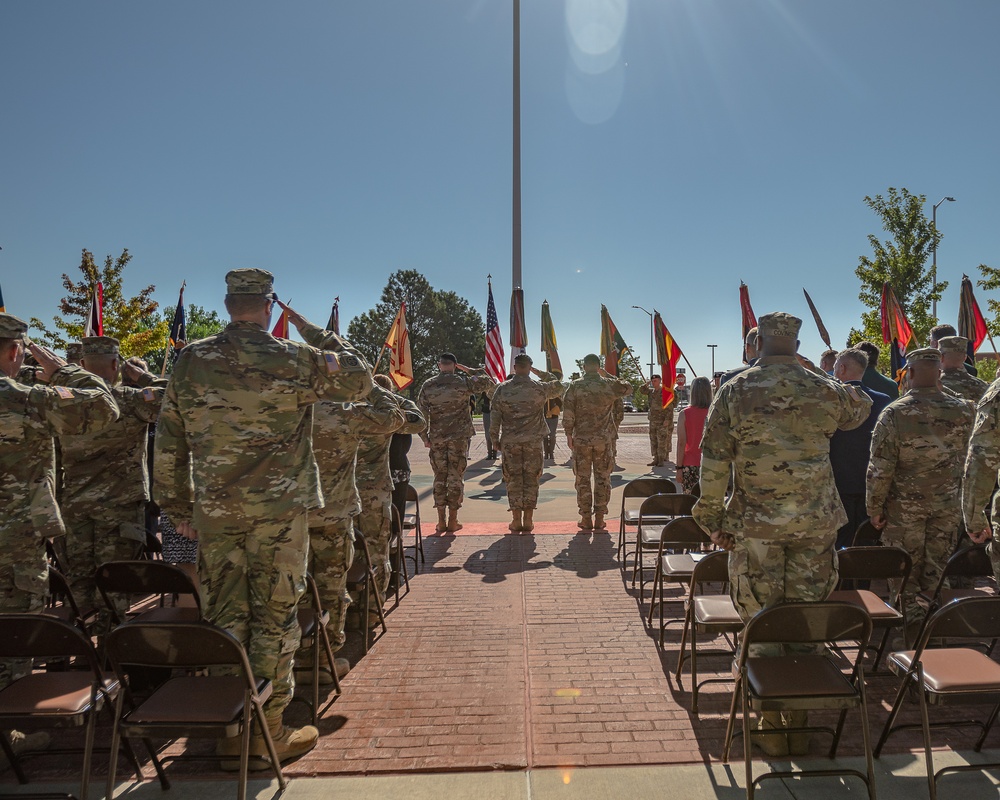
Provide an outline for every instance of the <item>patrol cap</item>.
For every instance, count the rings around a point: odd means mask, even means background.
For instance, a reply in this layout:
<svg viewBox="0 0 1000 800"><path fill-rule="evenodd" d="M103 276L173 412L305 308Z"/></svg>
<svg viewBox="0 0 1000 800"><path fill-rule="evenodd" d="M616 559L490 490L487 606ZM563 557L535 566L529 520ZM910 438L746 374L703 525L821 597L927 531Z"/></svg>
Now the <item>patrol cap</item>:
<svg viewBox="0 0 1000 800"><path fill-rule="evenodd" d="M83 344L80 342L69 342L66 347L66 359L70 361L79 361L83 354Z"/></svg>
<svg viewBox="0 0 1000 800"><path fill-rule="evenodd" d="M15 339L21 339L26 340L26 336L28 328L28 324L19 318L13 315L5 313L0 313L0 338Z"/></svg>
<svg viewBox="0 0 1000 800"><path fill-rule="evenodd" d="M925 347L910 352L906 354L907 364L911 365L919 363L924 364L931 364L939 367L941 359L941 353L937 348Z"/></svg>
<svg viewBox="0 0 1000 800"><path fill-rule="evenodd" d="M753 346L756 342L759 332L757 327L752 327L747 333L745 339L745 344Z"/></svg>
<svg viewBox="0 0 1000 800"><path fill-rule="evenodd" d="M802 320L790 314L783 312L773 312L764 315L758 319L758 332L760 336L779 337L797 339L801 328Z"/></svg>
<svg viewBox="0 0 1000 800"><path fill-rule="evenodd" d="M599 356L595 354L591 353L584 357L583 362L585 364L600 364L601 360Z"/></svg>
<svg viewBox="0 0 1000 800"><path fill-rule="evenodd" d="M941 353L959 353L966 354L969 341L966 337L957 336L952 336L944 337L938 342Z"/></svg>
<svg viewBox="0 0 1000 800"><path fill-rule="evenodd" d="M277 299L273 291L273 274L265 270L255 268L234 269L226 274L227 293L235 295L262 295L273 299Z"/></svg>
<svg viewBox="0 0 1000 800"><path fill-rule="evenodd" d="M119 341L115 338L107 336L100 336L96 337L84 337L82 340L82 356L110 355L116 356L119 355L120 349Z"/></svg>
<svg viewBox="0 0 1000 800"><path fill-rule="evenodd" d="M527 353L522 353L515 356L514 360L514 364L519 365L527 365L529 366L533 364L533 360Z"/></svg>
<svg viewBox="0 0 1000 800"><path fill-rule="evenodd" d="M445 352L440 355L438 359L439 363L457 363L457 359L455 355L449 352Z"/></svg>
<svg viewBox="0 0 1000 800"><path fill-rule="evenodd" d="M657 374L652 374L650 380L653 381L662 381L662 379L661 375Z"/></svg>

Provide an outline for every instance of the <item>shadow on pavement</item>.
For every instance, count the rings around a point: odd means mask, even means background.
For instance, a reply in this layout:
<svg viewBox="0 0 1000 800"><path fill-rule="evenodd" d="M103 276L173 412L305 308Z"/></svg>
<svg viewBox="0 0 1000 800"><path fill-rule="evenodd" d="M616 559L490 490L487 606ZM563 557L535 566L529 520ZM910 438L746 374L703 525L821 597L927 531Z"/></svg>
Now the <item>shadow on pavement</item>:
<svg viewBox="0 0 1000 800"><path fill-rule="evenodd" d="M530 562L530 559L537 555L536 538L530 534L508 534L497 539L487 548L478 550L469 555L464 566L465 570L473 574L480 574L484 583L499 583L505 581L508 575L550 567L553 563L549 561Z"/></svg>

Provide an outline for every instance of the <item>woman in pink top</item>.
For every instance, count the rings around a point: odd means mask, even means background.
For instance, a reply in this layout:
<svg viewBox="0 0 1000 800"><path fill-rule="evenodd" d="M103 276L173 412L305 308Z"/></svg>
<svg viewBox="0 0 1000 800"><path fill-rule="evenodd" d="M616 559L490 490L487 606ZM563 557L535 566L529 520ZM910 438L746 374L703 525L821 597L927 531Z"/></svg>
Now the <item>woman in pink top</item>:
<svg viewBox="0 0 1000 800"><path fill-rule="evenodd" d="M678 431L677 436L676 472L677 480L682 483L684 493L691 494L699 483L702 452L701 443L708 411L713 397L712 385L708 378L698 377L692 381L690 405L680 411L677 422Z"/></svg>

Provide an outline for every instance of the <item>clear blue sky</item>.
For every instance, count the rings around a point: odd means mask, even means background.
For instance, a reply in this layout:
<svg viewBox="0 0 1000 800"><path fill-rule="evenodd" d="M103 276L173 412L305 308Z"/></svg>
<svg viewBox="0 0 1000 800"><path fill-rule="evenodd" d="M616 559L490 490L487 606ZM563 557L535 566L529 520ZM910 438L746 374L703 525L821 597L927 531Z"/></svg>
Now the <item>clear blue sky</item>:
<svg viewBox="0 0 1000 800"><path fill-rule="evenodd" d="M223 274L232 267L259 266L274 271L278 293L315 321L325 322L333 296L341 295L343 321L373 306L391 271L417 268L438 288L455 290L485 314L487 273L492 272L505 341L510 288L511 10L510 0L365 0L361 2L10 2L0 3L0 282L9 312L48 319L56 312L62 272L74 273L84 246L100 259L127 246L134 255L125 290L154 282L160 303L172 305L185 278L188 301L222 310ZM700 373L709 370L708 343L718 343L717 366L735 366L740 353L739 281L747 281L756 313L785 309L805 318L801 349L814 358L823 349L800 292L809 289L837 345L862 313L854 269L880 224L862 200L895 185L927 196L929 205L947 194L958 198L939 209L939 272L952 283L938 309L943 320L956 321L960 274L1000 263L997 142L1000 138L1000 6L993 0L836 0L522 0L523 262L530 352L538 354L540 303L549 300L564 362L598 348L600 303L605 302L626 339L648 361L648 317L630 306L656 307Z"/></svg>

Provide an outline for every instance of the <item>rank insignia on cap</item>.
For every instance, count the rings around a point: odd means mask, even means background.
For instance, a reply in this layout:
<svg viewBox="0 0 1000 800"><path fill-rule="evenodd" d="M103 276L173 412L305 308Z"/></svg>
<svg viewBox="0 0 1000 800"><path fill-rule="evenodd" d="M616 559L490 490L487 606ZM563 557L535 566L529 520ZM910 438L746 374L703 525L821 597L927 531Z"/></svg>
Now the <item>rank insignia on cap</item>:
<svg viewBox="0 0 1000 800"><path fill-rule="evenodd" d="M327 365L328 372L333 373L339 371L341 367L336 353L328 352L324 354Z"/></svg>
<svg viewBox="0 0 1000 800"><path fill-rule="evenodd" d="M72 391L66 387L60 386L56 386L52 388L54 388L56 392L61 398L66 400L73 399L74 395Z"/></svg>

